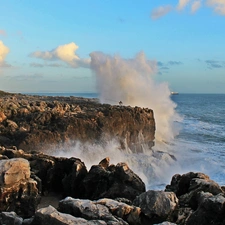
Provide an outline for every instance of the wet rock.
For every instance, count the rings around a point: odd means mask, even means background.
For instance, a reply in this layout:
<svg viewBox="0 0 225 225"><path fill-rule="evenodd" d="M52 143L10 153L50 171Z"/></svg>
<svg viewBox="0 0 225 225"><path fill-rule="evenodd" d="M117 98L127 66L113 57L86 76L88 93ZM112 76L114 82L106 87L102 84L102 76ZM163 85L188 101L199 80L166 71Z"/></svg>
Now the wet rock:
<svg viewBox="0 0 225 225"><path fill-rule="evenodd" d="M101 164L92 166L90 170L86 176L83 181L84 189L85 196L84 197L89 199L110 198L114 199L120 197L132 200L138 195L145 191L145 185L138 175L137 175L130 169L126 163L119 163L115 166L116 165L111 165L107 167ZM108 165L108 161L106 159L107 163Z"/></svg>
<svg viewBox="0 0 225 225"><path fill-rule="evenodd" d="M175 213L174 213L178 206L178 200L176 196L173 192L169 192L157 191L150 190L144 193L143 193L134 199L133 203L134 205L140 207L142 212L144 216L142 219L144 224L148 224L159 223L165 221L173 221Z"/></svg>

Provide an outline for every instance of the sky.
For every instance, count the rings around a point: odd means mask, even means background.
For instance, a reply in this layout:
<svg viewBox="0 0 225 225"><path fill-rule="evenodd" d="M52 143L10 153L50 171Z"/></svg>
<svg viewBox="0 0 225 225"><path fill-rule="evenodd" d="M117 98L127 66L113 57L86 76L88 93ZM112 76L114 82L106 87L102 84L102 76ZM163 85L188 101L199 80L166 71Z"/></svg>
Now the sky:
<svg viewBox="0 0 225 225"><path fill-rule="evenodd" d="M111 57L119 57L123 59L134 59L139 53L144 54L146 59L156 65L151 73L157 83L166 82L171 90L181 93L225 93L225 0L85 0L40 0L36 1L24 0L0 0L0 90L14 92L96 92L96 76L91 66L92 62L91 56L95 52L100 52Z"/></svg>

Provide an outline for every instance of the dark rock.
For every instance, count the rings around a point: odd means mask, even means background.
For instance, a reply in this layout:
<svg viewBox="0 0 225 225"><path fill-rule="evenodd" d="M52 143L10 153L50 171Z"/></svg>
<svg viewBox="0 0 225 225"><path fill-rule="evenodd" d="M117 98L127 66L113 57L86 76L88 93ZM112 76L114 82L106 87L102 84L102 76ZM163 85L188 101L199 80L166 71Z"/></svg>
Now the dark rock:
<svg viewBox="0 0 225 225"><path fill-rule="evenodd" d="M198 197L199 205L196 211L192 213L188 219L186 224L189 225L204 225L225 224L225 198L223 194L214 195L210 193L202 192L200 192Z"/></svg>
<svg viewBox="0 0 225 225"><path fill-rule="evenodd" d="M175 210L177 209L178 205L178 200L176 196L173 192L169 192L157 191L150 190L146 192L141 194L142 195L137 196L133 202L133 204L141 208L141 211L144 215L143 220L143 224L150 224L159 223L165 221L174 221Z"/></svg>
<svg viewBox="0 0 225 225"><path fill-rule="evenodd" d="M130 169L126 163L119 163L115 166L111 165L106 168L104 164L103 168L101 163L98 165L92 166L90 170L86 176L83 181L84 189L85 196L84 197L89 199L110 198L114 199L119 197L126 198L132 200L138 195L145 191L145 185L141 179Z"/></svg>
<svg viewBox="0 0 225 225"><path fill-rule="evenodd" d="M23 221L23 218L19 217L15 212L1 212L0 215L0 224L5 225L22 225Z"/></svg>
<svg viewBox="0 0 225 225"><path fill-rule="evenodd" d="M165 191L174 191L178 197L180 206L185 207L190 207L195 210L196 210L198 206L197 197L198 193L202 191L211 193L214 195L216 195L223 192L222 188L215 182L211 180L210 180L208 176L202 173L195 173L192 172L181 175L174 175L172 179L171 184L167 186Z"/></svg>

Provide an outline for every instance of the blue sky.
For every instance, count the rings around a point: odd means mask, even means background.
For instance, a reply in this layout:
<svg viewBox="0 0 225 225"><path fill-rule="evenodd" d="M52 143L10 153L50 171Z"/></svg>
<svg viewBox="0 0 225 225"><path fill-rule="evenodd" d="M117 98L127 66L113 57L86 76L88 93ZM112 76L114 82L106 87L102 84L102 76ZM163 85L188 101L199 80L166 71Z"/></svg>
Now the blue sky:
<svg viewBox="0 0 225 225"><path fill-rule="evenodd" d="M98 51L111 56L118 55L124 59L134 58L137 53L143 51L147 59L156 62L157 68L154 72L154 79L158 82L167 82L171 90L183 93L225 93L225 0L133 0L67 0L63 1L55 0L36 1L22 0L1 1L0 26L0 90L19 92L96 92L96 78L90 67L90 53Z"/></svg>

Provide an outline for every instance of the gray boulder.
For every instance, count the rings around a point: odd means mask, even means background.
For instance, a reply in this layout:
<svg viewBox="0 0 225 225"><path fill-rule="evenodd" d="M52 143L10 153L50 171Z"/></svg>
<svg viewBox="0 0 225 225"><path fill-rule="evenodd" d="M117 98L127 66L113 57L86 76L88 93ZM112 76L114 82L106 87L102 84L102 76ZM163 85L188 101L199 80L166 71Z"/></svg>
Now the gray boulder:
<svg viewBox="0 0 225 225"><path fill-rule="evenodd" d="M141 210L144 215L142 219L144 224L151 224L158 223L166 221L173 221L174 219L173 217L178 206L178 200L176 196L173 192L169 192L157 191L150 190L144 193L143 193L134 199L133 204L141 208Z"/></svg>
<svg viewBox="0 0 225 225"><path fill-rule="evenodd" d="M61 212L70 214L76 217L81 217L88 220L104 220L108 224L127 224L136 225L141 224L140 217L141 210L137 207L128 205L124 203L115 201L116 200L108 199L104 198L97 201L84 200L80 199L75 199L68 197L59 202L59 211Z"/></svg>
<svg viewBox="0 0 225 225"><path fill-rule="evenodd" d="M40 209L37 211L34 217L34 219L31 225L70 225L74 224L79 225L107 225L107 223L105 221L101 220L92 220L88 221L85 219L77 217L75 217L69 214L59 212L53 207L52 206L48 206L48 207Z"/></svg>
<svg viewBox="0 0 225 225"><path fill-rule="evenodd" d="M0 224L7 225L22 225L23 221L24 220L20 217L14 212L3 212L1 213L0 214Z"/></svg>

